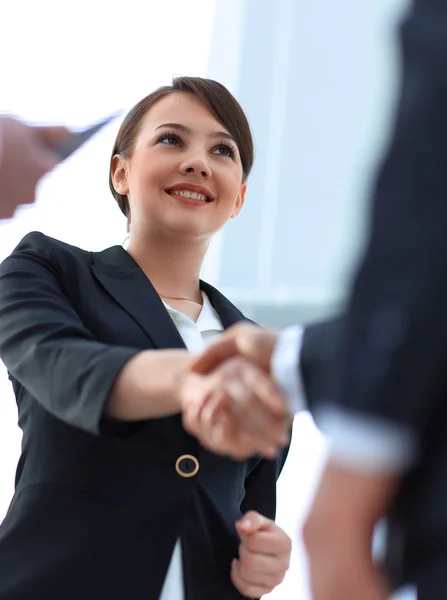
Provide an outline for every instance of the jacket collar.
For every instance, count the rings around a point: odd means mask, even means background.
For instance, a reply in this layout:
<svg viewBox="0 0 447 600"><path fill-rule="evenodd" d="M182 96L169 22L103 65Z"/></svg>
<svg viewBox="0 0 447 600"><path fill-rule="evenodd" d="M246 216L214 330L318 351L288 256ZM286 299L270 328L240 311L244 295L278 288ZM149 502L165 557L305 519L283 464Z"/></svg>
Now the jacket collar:
<svg viewBox="0 0 447 600"><path fill-rule="evenodd" d="M149 337L156 348L185 348L184 342L151 282L131 256L122 246L114 246L101 252L92 253L93 259L92 272L101 284L107 291L132 317L140 326ZM246 318L243 314L222 294L215 288L201 280L200 287L207 295L222 322L224 329Z"/></svg>

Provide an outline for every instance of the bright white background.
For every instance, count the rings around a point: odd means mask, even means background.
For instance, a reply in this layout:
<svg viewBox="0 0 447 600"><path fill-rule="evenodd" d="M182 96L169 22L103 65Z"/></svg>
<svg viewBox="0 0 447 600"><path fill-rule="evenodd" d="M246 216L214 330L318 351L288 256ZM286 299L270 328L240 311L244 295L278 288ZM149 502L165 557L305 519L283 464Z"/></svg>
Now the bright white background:
<svg viewBox="0 0 447 600"><path fill-rule="evenodd" d="M121 108L127 109L157 86L168 83L174 74L207 76L209 48L214 25L215 0L168 0L150 1L128 0L124 3L113 0L106 5L99 2L80 0L74 3L60 3L53 0L19 0L2 8L2 34L0 38L1 73L0 112L13 112L31 121L67 123L73 127L82 126ZM126 235L125 223L108 190L108 161L118 122L102 132L85 148L60 167L41 184L37 205L19 213L13 222L0 225L0 260L7 255L28 231L37 230L88 249L97 250L123 241ZM270 597L277 600L308 600L306 565L298 530L311 497L324 456L325 444L306 414L296 418L292 450L279 484L278 522L294 537L295 546L291 569L284 583ZM17 427L15 402L4 369L0 366L0 522L6 512L13 490L14 473L20 447L20 435ZM207 263L204 276L213 282L214 274L211 260Z"/></svg>

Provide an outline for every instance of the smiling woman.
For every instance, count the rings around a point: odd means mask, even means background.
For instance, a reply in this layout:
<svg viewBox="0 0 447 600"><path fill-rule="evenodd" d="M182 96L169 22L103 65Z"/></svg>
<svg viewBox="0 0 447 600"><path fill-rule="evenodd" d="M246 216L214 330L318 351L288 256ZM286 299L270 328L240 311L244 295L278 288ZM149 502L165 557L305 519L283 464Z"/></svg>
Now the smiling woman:
<svg viewBox="0 0 447 600"><path fill-rule="evenodd" d="M215 223L211 233L220 228L228 218L236 216L242 206L246 187L246 181L253 163L253 144L249 125L242 109L223 85L211 80L183 77L175 79L172 86L162 87L142 100L129 112L118 134L112 156L110 178L110 187L123 213L134 222L142 213L148 215L149 196L154 202L154 187L160 192L172 194L176 199L185 198L196 201L183 204L203 206L202 201L217 201L212 213L213 217L206 215ZM136 172L145 189L143 207L132 202L130 173ZM192 197L190 192L201 194L207 198ZM170 210L162 203L158 203L160 210ZM146 185L144 180L149 178L152 184ZM150 212L151 222L154 216L152 208ZM173 194L174 190L185 193Z"/></svg>
<svg viewBox="0 0 447 600"><path fill-rule="evenodd" d="M225 600L258 597L272 590L282 579L289 564L290 540L275 523L276 481L287 453L284 449L274 461L256 457L239 462L210 453L182 428L182 412L194 402L209 396L217 385L230 396L236 380L252 395L278 397L280 393L264 372L239 358L204 379L194 398L188 391L197 377L190 372L191 352L198 353L224 329L245 318L240 311L217 290L198 277L212 235L241 211L254 154L250 130L242 109L226 88L214 81L197 78L177 78L171 87L161 88L138 103L127 115L118 133L110 163L110 188L129 224L130 239L127 252L119 245L93 254L35 232L27 235L0 267L0 357L8 368L16 396L23 439L14 497L0 531L0 594L1 600L58 598L83 600L138 598L173 600ZM265 455L275 455L289 428L287 421L272 425L265 441Z"/></svg>
<svg viewBox="0 0 447 600"><path fill-rule="evenodd" d="M247 179L253 163L253 144L249 125L241 107L224 86L214 81L198 78L174 78L173 85L160 88L140 101L127 115L118 133L112 153L109 184L113 195L127 218L130 232L129 253L144 270L149 256L151 257L150 280L161 296L169 299L181 297L192 299L196 302L196 307L185 301L172 303L174 307L196 320L202 304L198 276L201 265L212 236L231 218L235 218L243 206ZM195 272L194 278L190 278L192 264ZM179 244L184 245L179 254Z"/></svg>

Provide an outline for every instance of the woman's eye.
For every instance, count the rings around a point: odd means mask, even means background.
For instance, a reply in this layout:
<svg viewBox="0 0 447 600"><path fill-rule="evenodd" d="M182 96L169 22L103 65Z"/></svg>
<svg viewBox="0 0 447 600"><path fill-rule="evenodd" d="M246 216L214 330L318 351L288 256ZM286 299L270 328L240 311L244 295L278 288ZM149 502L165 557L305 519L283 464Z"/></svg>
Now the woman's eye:
<svg viewBox="0 0 447 600"><path fill-rule="evenodd" d="M167 134L162 136L159 138L159 143L162 143L168 145L178 145L179 143L179 138L176 136L171 134Z"/></svg>
<svg viewBox="0 0 447 600"><path fill-rule="evenodd" d="M220 155L225 156L232 158L234 157L234 150L230 147L225 145L221 145L217 147L216 146L215 152Z"/></svg>

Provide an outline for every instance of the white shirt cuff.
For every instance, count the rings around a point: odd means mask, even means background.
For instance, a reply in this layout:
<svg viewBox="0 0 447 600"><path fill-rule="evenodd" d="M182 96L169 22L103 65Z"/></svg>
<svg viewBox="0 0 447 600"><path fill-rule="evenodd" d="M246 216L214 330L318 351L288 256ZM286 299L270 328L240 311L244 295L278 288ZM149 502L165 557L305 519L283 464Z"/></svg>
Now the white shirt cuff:
<svg viewBox="0 0 447 600"><path fill-rule="evenodd" d="M329 437L329 460L344 467L372 472L391 473L400 473L405 471L413 464L417 451L417 442L416 437L410 430L378 417L364 416L334 405L325 405L316 410L314 418L317 425L323 433Z"/></svg>
<svg viewBox="0 0 447 600"><path fill-rule="evenodd" d="M300 411L307 410L307 404L300 373L299 366L299 360L301 349L303 334L303 329L298 326L292 326L281 331L272 356L271 363L271 369L273 377L285 396L288 408L293 415Z"/></svg>

